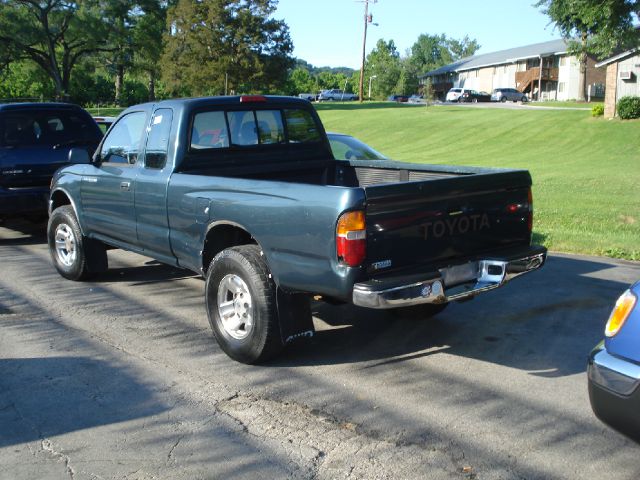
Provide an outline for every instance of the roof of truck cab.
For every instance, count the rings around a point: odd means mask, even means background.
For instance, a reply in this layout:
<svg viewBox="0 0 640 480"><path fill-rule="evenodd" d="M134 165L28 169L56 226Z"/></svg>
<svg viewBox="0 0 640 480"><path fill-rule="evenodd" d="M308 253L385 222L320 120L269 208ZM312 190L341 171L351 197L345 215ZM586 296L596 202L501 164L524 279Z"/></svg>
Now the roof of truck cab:
<svg viewBox="0 0 640 480"><path fill-rule="evenodd" d="M157 102L151 102L130 107L125 111L136 110L144 110L162 108L186 109L191 110L203 107L218 106L244 106L253 104L258 105L271 105L269 104L308 106L309 101L297 97L285 96L257 95L238 95L234 96L224 96L184 98L164 100ZM258 102L255 98L264 98Z"/></svg>

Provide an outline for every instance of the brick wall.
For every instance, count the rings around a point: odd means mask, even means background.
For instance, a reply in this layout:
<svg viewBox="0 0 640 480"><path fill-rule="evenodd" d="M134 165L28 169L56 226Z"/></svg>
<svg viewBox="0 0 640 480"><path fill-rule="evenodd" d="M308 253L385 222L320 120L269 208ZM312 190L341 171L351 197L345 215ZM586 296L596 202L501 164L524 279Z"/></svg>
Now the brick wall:
<svg viewBox="0 0 640 480"><path fill-rule="evenodd" d="M616 114L616 91L617 83L618 65L616 61L607 66L606 71L605 103L604 118L613 118Z"/></svg>
<svg viewBox="0 0 640 480"><path fill-rule="evenodd" d="M602 84L606 84L606 74L604 68L596 68L595 65L597 63L595 59L589 56L587 59L586 84L587 85L599 83Z"/></svg>

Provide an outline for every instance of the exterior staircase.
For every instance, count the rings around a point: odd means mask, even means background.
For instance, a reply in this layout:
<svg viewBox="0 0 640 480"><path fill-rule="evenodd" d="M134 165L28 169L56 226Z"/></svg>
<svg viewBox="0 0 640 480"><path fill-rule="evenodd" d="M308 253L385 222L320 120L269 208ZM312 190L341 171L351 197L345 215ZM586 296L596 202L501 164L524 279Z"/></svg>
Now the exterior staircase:
<svg viewBox="0 0 640 480"><path fill-rule="evenodd" d="M516 85L516 89L522 93L527 93L532 91L535 87L536 83L540 78L540 67L536 67L520 72L516 72L515 77ZM542 75L541 79L544 81L558 81L558 68L544 67L542 69Z"/></svg>

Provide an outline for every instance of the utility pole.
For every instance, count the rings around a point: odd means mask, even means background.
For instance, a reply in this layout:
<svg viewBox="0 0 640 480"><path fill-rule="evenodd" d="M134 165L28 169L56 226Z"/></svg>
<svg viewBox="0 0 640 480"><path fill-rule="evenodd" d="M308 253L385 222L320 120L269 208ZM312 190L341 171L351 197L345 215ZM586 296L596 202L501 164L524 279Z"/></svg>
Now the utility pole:
<svg viewBox="0 0 640 480"><path fill-rule="evenodd" d="M366 45L367 31L368 23L372 23L372 18L369 14L368 10L369 2L373 3L377 3L377 0L363 0L365 8L364 13L364 28L363 41L362 54L360 74L359 85L359 102L362 103L364 95L364 74L366 51Z"/></svg>

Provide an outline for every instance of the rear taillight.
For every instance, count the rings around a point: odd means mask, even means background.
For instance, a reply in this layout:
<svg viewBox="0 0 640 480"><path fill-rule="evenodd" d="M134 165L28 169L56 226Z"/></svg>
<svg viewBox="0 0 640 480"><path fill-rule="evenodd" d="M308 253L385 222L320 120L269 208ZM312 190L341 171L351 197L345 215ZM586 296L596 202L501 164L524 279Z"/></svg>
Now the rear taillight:
<svg viewBox="0 0 640 480"><path fill-rule="evenodd" d="M363 211L353 211L344 213L338 220L336 231L336 238L337 254L338 260L343 262L352 267L356 267L362 264L365 259L366 253L366 228L365 215Z"/></svg>

